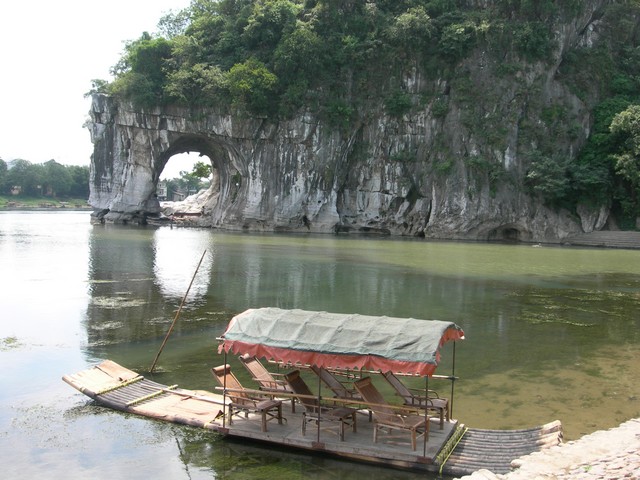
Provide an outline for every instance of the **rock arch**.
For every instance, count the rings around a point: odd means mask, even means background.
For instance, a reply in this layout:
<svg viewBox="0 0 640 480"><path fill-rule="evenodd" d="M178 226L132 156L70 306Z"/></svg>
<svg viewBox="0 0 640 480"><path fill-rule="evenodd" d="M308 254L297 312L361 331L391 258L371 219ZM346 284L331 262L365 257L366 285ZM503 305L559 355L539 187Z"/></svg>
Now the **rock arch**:
<svg viewBox="0 0 640 480"><path fill-rule="evenodd" d="M209 157L217 174L217 188L212 188L206 201L206 215L198 220L200 226L217 226L232 229L273 230L279 229L328 231L340 220L331 200L332 179L318 179L326 172L313 164L324 159L312 154L305 143L314 127L311 123L300 130L294 126L285 127L289 134L280 139L278 128L260 119L237 119L229 116L177 108L159 108L143 112L126 103L104 95L95 95L92 100L90 132L94 148L90 172L90 203L94 208L94 217L103 221L117 223L142 222L150 216L158 215L161 209L154 193L162 170L172 155L188 152L198 152ZM343 144L336 143L324 148L331 156L334 148L340 149Z"/></svg>

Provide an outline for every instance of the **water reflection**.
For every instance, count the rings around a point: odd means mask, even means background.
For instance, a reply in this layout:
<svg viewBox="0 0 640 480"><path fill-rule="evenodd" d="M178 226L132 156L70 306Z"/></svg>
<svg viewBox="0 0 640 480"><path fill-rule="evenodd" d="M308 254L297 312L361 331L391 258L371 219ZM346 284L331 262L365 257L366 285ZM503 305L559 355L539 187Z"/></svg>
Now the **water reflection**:
<svg viewBox="0 0 640 480"><path fill-rule="evenodd" d="M157 229L153 235L153 249L154 257L153 270L156 281L163 296L168 297L183 297L190 285L188 300L192 303L201 303L204 296L208 293L212 267L215 254L215 244L212 236L204 236L199 232L188 229ZM204 255L196 255L199 251Z"/></svg>

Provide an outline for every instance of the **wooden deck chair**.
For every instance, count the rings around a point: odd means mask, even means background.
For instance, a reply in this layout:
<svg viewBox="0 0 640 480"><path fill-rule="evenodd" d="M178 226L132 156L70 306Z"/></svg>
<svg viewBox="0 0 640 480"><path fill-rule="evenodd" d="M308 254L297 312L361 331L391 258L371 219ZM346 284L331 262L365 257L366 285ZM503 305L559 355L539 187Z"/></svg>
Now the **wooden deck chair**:
<svg viewBox="0 0 640 480"><path fill-rule="evenodd" d="M354 433L357 432L356 414L358 410L347 407L337 407L333 408L320 405L317 396L314 395L300 374L299 370L295 370L285 375L285 379L288 385L305 409L303 413L302 434L305 435L306 431L306 425L309 421L321 426L324 421L337 423L337 429L340 440L344 442L345 425L351 426ZM332 427L325 427L329 431Z"/></svg>
<svg viewBox="0 0 640 480"><path fill-rule="evenodd" d="M257 413L261 415L261 428L262 432L267 432L267 422L276 418L279 424L282 424L282 402L278 400L261 398L256 396L249 395L235 376L231 371L231 367L227 364L210 369L214 377L225 390L226 395L231 401L228 405L229 416L228 417L230 426L233 420L233 415L245 414L246 419L251 412Z"/></svg>
<svg viewBox="0 0 640 480"><path fill-rule="evenodd" d="M315 366L310 366L311 370L331 389L336 397L342 399L349 399L362 400L362 398L355 388L350 388L345 385L329 371L323 368Z"/></svg>
<svg viewBox="0 0 640 480"><path fill-rule="evenodd" d="M256 381L259 385L262 391L269 392L279 393L277 392L293 393L289 388L284 378L284 374L280 374L269 372L260 361L257 357L246 354L239 356L239 359L251 375L254 381ZM295 413L295 398L291 396L291 403L292 413Z"/></svg>
<svg viewBox="0 0 640 480"><path fill-rule="evenodd" d="M424 435L425 441L428 440L429 426L428 416L408 415L397 413L389 403L384 398L372 382L371 377L366 377L354 382L354 386L368 404L368 408L372 409L374 422L373 437L374 443L377 443L378 431L388 430L388 437L398 437L393 434L393 430L401 430L411 435L411 448L415 451L417 447L417 438Z"/></svg>
<svg viewBox="0 0 640 480"><path fill-rule="evenodd" d="M390 371L382 374L396 392L404 401L404 405L434 411L438 413L440 420L440 429L444 429L444 419L450 421L449 406L448 399L439 397L436 391L432 390L428 391L429 398L424 397L424 390L414 389L409 388L399 380L400 379ZM419 395L421 392L423 395Z"/></svg>

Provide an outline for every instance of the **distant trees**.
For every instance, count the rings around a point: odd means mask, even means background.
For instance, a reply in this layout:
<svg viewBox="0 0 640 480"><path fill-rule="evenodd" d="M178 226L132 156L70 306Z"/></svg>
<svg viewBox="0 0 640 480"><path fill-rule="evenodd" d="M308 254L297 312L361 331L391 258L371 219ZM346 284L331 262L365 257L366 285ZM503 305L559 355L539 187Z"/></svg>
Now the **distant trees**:
<svg viewBox="0 0 640 480"><path fill-rule="evenodd" d="M72 197L77 198L89 198L89 166L67 166L60 164L54 160L50 160L42 164L35 164L23 159L15 159L8 164L0 158L0 193L6 195L13 195L33 197L64 198Z"/></svg>
<svg viewBox="0 0 640 480"><path fill-rule="evenodd" d="M177 193L184 195L189 195L207 187L212 174L212 165L208 163L198 161L194 164L191 172L184 171L180 171L179 177L165 180L164 182L167 190L167 200L174 200Z"/></svg>

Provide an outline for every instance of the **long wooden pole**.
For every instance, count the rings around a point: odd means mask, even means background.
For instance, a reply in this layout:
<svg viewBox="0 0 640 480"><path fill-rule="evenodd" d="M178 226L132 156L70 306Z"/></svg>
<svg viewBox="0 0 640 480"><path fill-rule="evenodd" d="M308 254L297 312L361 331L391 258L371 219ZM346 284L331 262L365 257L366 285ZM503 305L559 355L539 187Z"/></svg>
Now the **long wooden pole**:
<svg viewBox="0 0 640 480"><path fill-rule="evenodd" d="M206 253L206 250L204 250L200 260L192 277L191 281L185 294L178 309L170 327L154 360L148 373L153 373L154 369L163 349L164 348L180 314L196 275L198 271Z"/></svg>

